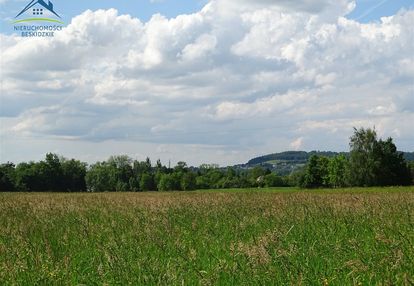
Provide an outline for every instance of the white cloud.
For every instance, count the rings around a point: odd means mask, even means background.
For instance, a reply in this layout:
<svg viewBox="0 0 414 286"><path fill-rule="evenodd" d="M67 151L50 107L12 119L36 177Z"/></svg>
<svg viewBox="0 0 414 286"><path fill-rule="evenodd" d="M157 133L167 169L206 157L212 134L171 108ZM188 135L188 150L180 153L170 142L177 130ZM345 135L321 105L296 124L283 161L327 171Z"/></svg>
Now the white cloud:
<svg viewBox="0 0 414 286"><path fill-rule="evenodd" d="M180 54L181 58L185 61L189 61L196 60L202 57L206 56L210 53L213 52L217 44L217 40L215 36L213 35L204 34L197 38L195 42L190 44L186 45L182 51L182 54Z"/></svg>
<svg viewBox="0 0 414 286"><path fill-rule="evenodd" d="M293 150L297 151L302 150L303 146L304 137L300 137L298 138L291 143L290 146Z"/></svg>
<svg viewBox="0 0 414 286"><path fill-rule="evenodd" d="M80 144L101 144L111 149L109 153L122 153L114 142L140 143L149 155L166 159L173 152L187 158L189 145L202 153L196 161L227 163L242 162L255 154L300 148L344 150L353 126L379 126L383 135L397 137L402 149L412 149L414 140L412 133L414 82L414 35L411 28L414 11L403 11L378 23L362 24L342 17L355 5L352 1L242 1L211 1L200 12L169 19L156 14L146 23L113 10L86 11L73 19L71 23L53 39L25 39L14 36L0 35L2 46L1 136L8 142L23 136L29 141L39 137L57 140L74 140ZM6 159L13 159L19 151L12 144L4 143ZM237 10L229 10L228 5L237 5Z"/></svg>
<svg viewBox="0 0 414 286"><path fill-rule="evenodd" d="M296 92L289 92L285 94L272 96L271 97L261 98L251 103L235 102L221 102L216 108L215 112L212 116L220 120L239 119L247 119L253 117L260 117L272 115L275 112L286 113L297 104L306 101L313 99L311 95L302 91L298 91Z"/></svg>

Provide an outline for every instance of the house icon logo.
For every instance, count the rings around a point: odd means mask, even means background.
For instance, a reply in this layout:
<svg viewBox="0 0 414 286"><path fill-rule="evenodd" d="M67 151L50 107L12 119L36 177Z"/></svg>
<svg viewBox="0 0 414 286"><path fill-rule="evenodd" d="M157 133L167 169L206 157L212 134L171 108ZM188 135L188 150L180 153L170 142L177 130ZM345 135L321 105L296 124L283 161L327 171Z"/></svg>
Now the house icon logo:
<svg viewBox="0 0 414 286"><path fill-rule="evenodd" d="M47 4L44 0L32 0L15 18L14 24L22 23L27 22L53 22L61 24L65 24L59 19L61 19L60 15L55 12L53 3L49 0ZM23 17L25 19L19 19Z"/></svg>

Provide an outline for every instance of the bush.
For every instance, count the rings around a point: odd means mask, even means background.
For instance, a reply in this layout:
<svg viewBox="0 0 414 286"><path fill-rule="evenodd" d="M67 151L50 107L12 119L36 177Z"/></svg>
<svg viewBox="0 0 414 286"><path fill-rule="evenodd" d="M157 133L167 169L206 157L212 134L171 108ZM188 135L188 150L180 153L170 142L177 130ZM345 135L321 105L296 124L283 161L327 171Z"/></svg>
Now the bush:
<svg viewBox="0 0 414 286"><path fill-rule="evenodd" d="M273 173L269 174L264 177L264 183L265 187L281 187L285 186L285 182L284 182L283 178Z"/></svg>
<svg viewBox="0 0 414 286"><path fill-rule="evenodd" d="M161 191L178 191L180 182L174 174L163 174L158 185L158 190Z"/></svg>

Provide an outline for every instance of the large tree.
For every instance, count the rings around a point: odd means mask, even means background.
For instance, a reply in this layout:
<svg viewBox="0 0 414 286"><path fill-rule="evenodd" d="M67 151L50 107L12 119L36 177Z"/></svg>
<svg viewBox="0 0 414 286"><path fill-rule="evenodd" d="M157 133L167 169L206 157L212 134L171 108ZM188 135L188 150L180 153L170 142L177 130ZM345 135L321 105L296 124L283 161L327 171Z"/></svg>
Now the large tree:
<svg viewBox="0 0 414 286"><path fill-rule="evenodd" d="M351 148L348 172L348 183L352 186L378 186L405 185L409 184L410 176L408 167L402 155L397 149L391 137L385 141L378 140L376 131L373 129L362 129L354 129L354 134L350 139L350 148Z"/></svg>
<svg viewBox="0 0 414 286"><path fill-rule="evenodd" d="M397 151L395 144L393 142L392 138L388 138L386 141L380 140L375 144L374 152L374 156L379 164L376 164L377 169L375 170L377 178L377 184L383 186L410 185L411 181L411 177L410 170L407 163L403 157L403 153Z"/></svg>
<svg viewBox="0 0 414 286"><path fill-rule="evenodd" d="M327 157L312 155L310 158L305 170L304 177L301 182L302 186L306 188L312 188L329 187L329 172L328 170L329 160Z"/></svg>
<svg viewBox="0 0 414 286"><path fill-rule="evenodd" d="M354 128L354 135L350 139L350 160L348 172L348 181L351 186L371 186L375 185L376 178L375 169L376 169L375 165L378 164L374 156L374 152L375 144L377 141L377 135L375 130L371 129L363 129L365 128L358 129Z"/></svg>
<svg viewBox="0 0 414 286"><path fill-rule="evenodd" d="M347 185L346 182L346 171L348 167L348 160L344 155L340 155L334 157L329 160L328 168L329 184L331 187L336 188L344 187Z"/></svg>
<svg viewBox="0 0 414 286"><path fill-rule="evenodd" d="M70 160L62 159L61 166L63 174L63 190L71 192L84 192L87 190L86 183L85 179L87 171L87 164L74 159Z"/></svg>

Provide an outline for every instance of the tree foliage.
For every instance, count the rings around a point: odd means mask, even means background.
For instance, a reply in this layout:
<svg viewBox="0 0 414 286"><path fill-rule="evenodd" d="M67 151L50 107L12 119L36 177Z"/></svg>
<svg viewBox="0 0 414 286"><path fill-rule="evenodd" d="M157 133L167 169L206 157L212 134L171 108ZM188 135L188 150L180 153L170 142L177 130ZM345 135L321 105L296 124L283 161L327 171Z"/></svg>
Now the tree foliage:
<svg viewBox="0 0 414 286"><path fill-rule="evenodd" d="M411 184L414 185L414 161L412 162L410 162L409 165L411 177Z"/></svg>
<svg viewBox="0 0 414 286"><path fill-rule="evenodd" d="M304 172L297 181L300 186L307 188L312 188L331 187L335 188L348 186L353 187L388 186L408 185L412 183L412 176L409 168L401 152L398 151L391 137L386 140L378 139L374 129L354 129L354 134L350 139L350 155L348 159L343 155L330 158L319 156L312 156L309 161Z"/></svg>
<svg viewBox="0 0 414 286"><path fill-rule="evenodd" d="M4 164L0 164L0 192L8 192L6 191L12 192L16 190L14 182L15 180L15 165L12 163L8 163Z"/></svg>
<svg viewBox="0 0 414 286"><path fill-rule="evenodd" d="M347 181L346 177L348 165L348 161L346 157L344 155L340 155L329 159L328 168L328 185L331 187L335 188L339 188L347 186Z"/></svg>
<svg viewBox="0 0 414 286"><path fill-rule="evenodd" d="M410 172L403 156L397 149L391 137L384 141L382 139L378 140L375 130L362 128L360 129L355 129L354 135L351 137L350 146L351 148L348 175L348 183L352 186L381 186L404 185L410 184Z"/></svg>
<svg viewBox="0 0 414 286"><path fill-rule="evenodd" d="M379 139L374 129L362 129L354 129L354 133L350 140L350 150L349 157L345 155L332 156L329 152L313 152L305 167L296 171L288 176L282 177L266 168L259 166L249 169L231 167L221 168L217 165L202 165L198 168L190 167L184 162L178 162L176 166L172 168L163 165L159 159L153 167L149 158L143 161L133 160L126 155L110 157L107 161L99 162L89 166L85 163L73 159L69 160L52 153L46 154L44 161L21 163L16 166L12 163L7 163L0 165L0 191L5 192L21 191L26 192L128 192L151 191L187 191L198 189L260 188L265 187L298 186L306 188L334 188L364 186L386 186L414 184L414 163L407 164L402 153L398 151L391 137L386 140Z"/></svg>

